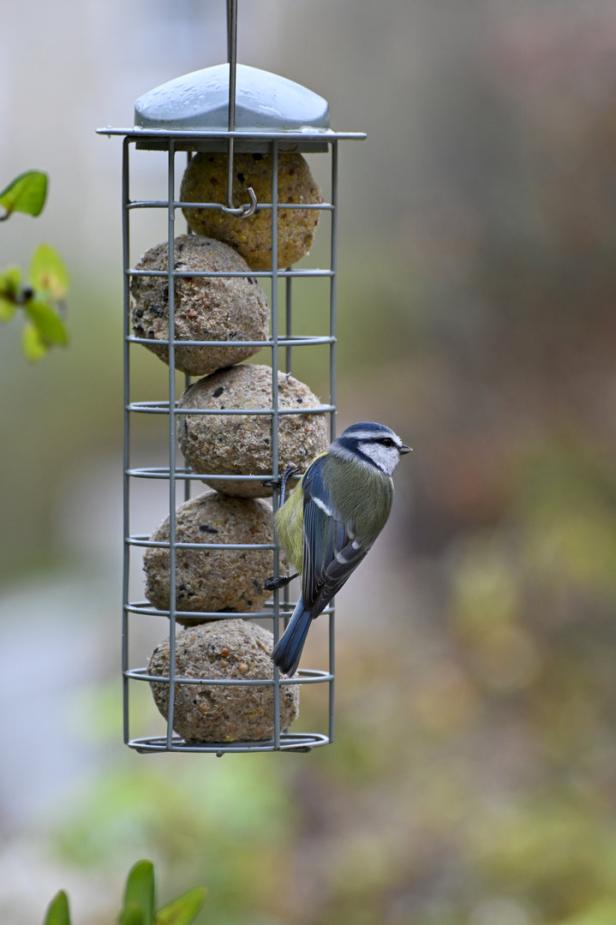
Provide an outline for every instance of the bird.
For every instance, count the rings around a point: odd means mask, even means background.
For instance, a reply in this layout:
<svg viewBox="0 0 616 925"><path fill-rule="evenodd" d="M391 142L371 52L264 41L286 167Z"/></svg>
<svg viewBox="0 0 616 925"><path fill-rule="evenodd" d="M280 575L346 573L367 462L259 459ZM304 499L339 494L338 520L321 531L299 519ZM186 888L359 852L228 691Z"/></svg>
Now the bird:
<svg viewBox="0 0 616 925"><path fill-rule="evenodd" d="M280 544L296 572L266 583L269 589L281 588L301 573L302 579L301 595L285 630L272 652L272 660L283 674L290 676L296 672L311 623L327 606L367 554L388 519L393 499L393 473L401 457L412 451L391 428L377 422L358 422L345 429L330 445L326 451L315 458L285 501L286 481L298 470L288 466L282 478L281 505L275 515L275 523Z"/></svg>

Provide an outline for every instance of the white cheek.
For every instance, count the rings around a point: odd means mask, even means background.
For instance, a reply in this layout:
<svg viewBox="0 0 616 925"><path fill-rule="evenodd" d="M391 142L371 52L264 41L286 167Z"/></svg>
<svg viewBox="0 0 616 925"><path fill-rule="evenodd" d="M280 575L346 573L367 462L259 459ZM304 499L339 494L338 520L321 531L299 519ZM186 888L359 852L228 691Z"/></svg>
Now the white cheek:
<svg viewBox="0 0 616 925"><path fill-rule="evenodd" d="M378 467L383 471L389 474L393 472L399 460L399 455L397 450L394 446L389 448L377 443L365 443L360 445L363 453L375 462Z"/></svg>

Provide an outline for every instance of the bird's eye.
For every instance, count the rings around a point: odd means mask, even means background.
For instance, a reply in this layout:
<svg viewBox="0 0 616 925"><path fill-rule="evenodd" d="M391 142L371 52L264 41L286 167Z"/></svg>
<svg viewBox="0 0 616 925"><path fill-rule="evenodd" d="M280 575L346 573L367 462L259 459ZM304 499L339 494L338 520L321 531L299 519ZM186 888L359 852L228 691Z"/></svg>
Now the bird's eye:
<svg viewBox="0 0 616 925"><path fill-rule="evenodd" d="M395 442L390 438L386 437L387 438L382 438L380 442L385 446L387 447L391 447L395 446Z"/></svg>

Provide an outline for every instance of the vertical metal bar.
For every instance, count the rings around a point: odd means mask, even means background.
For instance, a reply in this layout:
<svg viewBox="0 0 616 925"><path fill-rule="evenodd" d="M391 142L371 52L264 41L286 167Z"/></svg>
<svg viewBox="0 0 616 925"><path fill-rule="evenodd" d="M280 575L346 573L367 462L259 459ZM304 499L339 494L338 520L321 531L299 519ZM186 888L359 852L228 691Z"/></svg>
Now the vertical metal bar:
<svg viewBox="0 0 616 925"><path fill-rule="evenodd" d="M330 307L329 330L331 339L329 357L330 403L334 409L330 414L330 436L333 441L336 434L336 344L333 339L336 335L337 313L337 239L338 217L338 141L333 141L331 151L331 205L332 203L330 234ZM331 599L332 611L329 616L329 671L331 678L329 685L328 712L328 735L330 743L334 741L335 722L335 600Z"/></svg>
<svg viewBox="0 0 616 925"><path fill-rule="evenodd" d="M287 277L285 281L285 331L287 339L292 336L292 277ZM286 350L286 359L285 366L287 374L292 372L292 349L291 345L287 345Z"/></svg>
<svg viewBox="0 0 616 925"><path fill-rule="evenodd" d="M330 304L329 333L332 340L329 351L330 403L334 409L330 414L330 438L334 440L336 433L336 343L334 339L336 335L337 317L337 238L338 216L337 202L338 198L338 141L333 141L331 148L331 199L332 209L330 213L331 218L330 237Z"/></svg>
<svg viewBox="0 0 616 925"><path fill-rule="evenodd" d="M271 220L272 242L271 250L272 264L271 303L272 369L272 425L271 430L272 472L274 480L273 497L273 511L278 509L280 497L279 474L280 463L279 456L279 395L278 382L279 362L278 273L278 143L274 141L272 145L272 215ZM274 665L274 687L274 749L280 748L280 673L278 667ZM279 591L275 590L273 594L273 629L274 645L278 642L280 610ZM277 543L273 554L274 578L278 580L280 565L280 550Z"/></svg>
<svg viewBox="0 0 616 925"><path fill-rule="evenodd" d="M188 478L184 478L184 502L190 501L191 495L192 479ZM190 374L186 373L184 377L184 387L185 391L190 387L192 380Z"/></svg>
<svg viewBox="0 0 616 925"><path fill-rule="evenodd" d="M234 132L236 125L236 82L237 60L237 0L227 0L227 47L229 70L228 109L228 132ZM233 209L234 141L233 137L228 139L227 188L226 192L227 206Z"/></svg>
<svg viewBox="0 0 616 925"><path fill-rule="evenodd" d="M186 151L186 163L187 169L192 161L193 155L192 151ZM186 235L192 235L193 232L186 219Z"/></svg>
<svg viewBox="0 0 616 925"><path fill-rule="evenodd" d="M192 480L187 477L184 481L184 502L190 500L191 494ZM187 373L185 374L184 383L185 391L191 386L191 375ZM190 164L192 159L192 151L186 151L186 160L187 168ZM187 221L186 223L186 230L188 235L192 235L193 233Z"/></svg>
<svg viewBox="0 0 616 925"><path fill-rule="evenodd" d="M285 335L287 339L291 337L293 328L292 319L292 285L293 281L292 277L285 278ZM286 584L283 591L284 615L284 628L288 625L289 620L290 586ZM285 369L289 375L292 371L292 347L288 345L285 352Z"/></svg>
<svg viewBox="0 0 616 925"><path fill-rule="evenodd" d="M176 623L175 616L177 604L176 599L176 417L175 413L176 399L175 374L175 250L174 246L175 226L175 141L170 138L168 150L168 321L169 343L169 370L168 393L169 406L168 427L169 477L169 681L166 742L167 749L173 749L173 734L175 699L176 657Z"/></svg>
<svg viewBox="0 0 616 925"><path fill-rule="evenodd" d="M130 738L129 697L129 680L126 674L129 668L129 616L128 611L130 580L130 547L127 539L130 534L130 478L127 473L130 468L130 413L128 409L131 398L130 362L130 279L128 272L130 265L130 210L128 206L130 194L129 164L130 154L129 139L124 137L122 155L122 251L123 273L123 386L124 406L123 429L123 567L122 590L122 623L121 654L123 685L123 740L126 745Z"/></svg>

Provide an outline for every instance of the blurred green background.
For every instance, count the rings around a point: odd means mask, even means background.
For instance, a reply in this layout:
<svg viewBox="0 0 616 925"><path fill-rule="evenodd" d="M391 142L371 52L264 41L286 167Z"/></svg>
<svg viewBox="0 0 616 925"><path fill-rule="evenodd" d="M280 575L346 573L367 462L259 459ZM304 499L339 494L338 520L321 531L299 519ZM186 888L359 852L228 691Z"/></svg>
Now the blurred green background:
<svg viewBox="0 0 616 925"><path fill-rule="evenodd" d="M120 745L118 664L121 536L121 374L120 143L95 136L96 126L131 124L133 100L152 85L225 58L223 0L23 1L3 8L4 43L0 64L1 185L29 166L50 171L48 208L39 220L16 216L0 229L2 264L26 263L36 243L53 242L69 264L71 347L31 367L21 357L17 324L0 330L1 434L0 618L2 735L0 770L0 919L12 925L38 925L49 897L61 886L70 890L77 924L100 925L113 919L126 870L138 856L154 858L164 898L201 882L210 888L202 923L240 925L613 925L616 921L616 636L615 315L616 11L611 0L340 0L240 1L240 60L293 77L329 98L336 128L368 131L368 141L344 145L341 155L339 426L360 418L383 419L416 448L399 469L395 513L374 551L339 598L337 743L308 756L140 757ZM137 387L145 397L164 397L165 366L144 352L134 353ZM308 281L298 293L298 325L307 330L322 324L319 283ZM150 531L164 515L165 494L149 489L136 499L136 529ZM150 423L137 433L137 456L152 465L164 455L164 429ZM164 217L149 214L135 230L139 252L165 238ZM297 371L316 391L325 389L323 357L303 351ZM156 155L143 155L135 180L145 191L160 189L163 168ZM321 701L307 690L300 727L318 723ZM323 659L324 627L314 634L306 661ZM326 226L309 262L317 263L326 239ZM147 689L139 712L151 716Z"/></svg>

